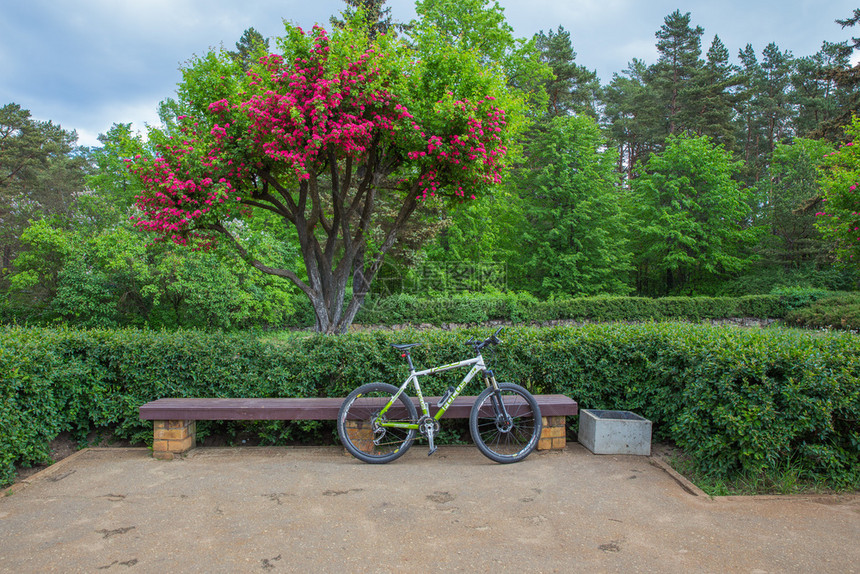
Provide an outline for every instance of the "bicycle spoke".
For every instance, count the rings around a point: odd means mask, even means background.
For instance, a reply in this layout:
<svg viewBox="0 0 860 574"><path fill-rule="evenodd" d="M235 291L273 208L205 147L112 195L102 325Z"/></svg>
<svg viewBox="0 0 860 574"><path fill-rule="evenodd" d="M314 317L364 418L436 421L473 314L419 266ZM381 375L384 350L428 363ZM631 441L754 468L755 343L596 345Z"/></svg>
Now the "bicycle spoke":
<svg viewBox="0 0 860 574"><path fill-rule="evenodd" d="M541 427L539 409L530 394L523 388L509 383L501 383L499 389L504 409L500 408L495 391L488 389L481 394L475 404L470 420L470 425L475 443L486 456L498 462L516 462L523 459L536 447Z"/></svg>
<svg viewBox="0 0 860 574"><path fill-rule="evenodd" d="M386 422L416 423L416 412L413 404L405 395L401 395L396 402L386 409L393 396L397 393L398 388L382 383L372 383L358 388L345 400L338 417L338 432L342 442L349 452L364 462L379 463L389 462L401 456L411 445L415 436L415 430L384 426Z"/></svg>

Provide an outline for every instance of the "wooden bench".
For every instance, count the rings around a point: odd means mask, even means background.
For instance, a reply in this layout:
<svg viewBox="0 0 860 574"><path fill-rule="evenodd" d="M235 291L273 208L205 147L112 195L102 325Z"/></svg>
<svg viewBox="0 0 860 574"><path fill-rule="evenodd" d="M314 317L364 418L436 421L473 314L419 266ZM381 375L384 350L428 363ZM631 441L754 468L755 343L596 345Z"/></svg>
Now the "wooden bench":
<svg viewBox="0 0 860 574"><path fill-rule="evenodd" d="M163 398L142 405L139 410L141 420L151 420L154 424L153 456L159 459L170 460L193 449L196 443L196 420L336 420L343 398ZM543 428L538 450L564 449L566 442L566 428L565 417L578 414L578 403L563 395L535 395L541 411ZM461 396L456 399L442 418L468 418L476 396ZM425 398L432 414L436 414L438 397ZM418 398L412 397L419 412Z"/></svg>

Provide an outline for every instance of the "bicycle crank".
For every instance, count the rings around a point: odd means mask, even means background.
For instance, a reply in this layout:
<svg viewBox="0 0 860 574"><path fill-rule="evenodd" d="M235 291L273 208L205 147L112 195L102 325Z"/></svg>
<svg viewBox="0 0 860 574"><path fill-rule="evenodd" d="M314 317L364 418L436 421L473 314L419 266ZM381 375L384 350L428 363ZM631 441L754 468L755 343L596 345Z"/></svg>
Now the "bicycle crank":
<svg viewBox="0 0 860 574"><path fill-rule="evenodd" d="M429 448L428 456L432 455L436 450L437 448L434 441L435 434L440 431L440 425L439 421L427 415L423 415L418 421L420 432L428 438Z"/></svg>

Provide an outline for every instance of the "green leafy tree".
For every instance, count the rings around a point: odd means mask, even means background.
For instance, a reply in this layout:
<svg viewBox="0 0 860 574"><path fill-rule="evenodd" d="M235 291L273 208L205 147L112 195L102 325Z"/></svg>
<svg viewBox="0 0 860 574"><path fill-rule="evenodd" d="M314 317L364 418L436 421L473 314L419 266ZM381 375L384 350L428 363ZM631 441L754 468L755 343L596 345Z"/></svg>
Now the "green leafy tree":
<svg viewBox="0 0 860 574"><path fill-rule="evenodd" d="M330 36L319 26L308 32L289 26L278 43L283 54L270 54L245 73L227 54L212 52L194 60L183 72L175 120L164 130L151 130L152 151L142 150L130 165L146 189L138 201L140 226L181 244L226 239L249 264L262 272L291 281L306 295L314 309L318 332L343 333L351 323L383 261L422 201L462 201L486 192L500 181L506 157L525 123L523 97L507 87L507 78L477 52L446 42L429 23L419 20L410 36L411 46L392 35L369 36L361 18L356 18ZM254 249L253 229L246 223L265 213L296 234L304 269L282 266Z"/></svg>
<svg viewBox="0 0 860 574"><path fill-rule="evenodd" d="M526 224L523 216L522 201L513 188L516 178L511 178L502 189L497 189L493 194L455 206L444 215L444 226L432 242L428 243L416 259L408 287L416 288L422 292L426 289L449 293L459 291L499 292L510 288L522 288L522 282L517 279L515 263L522 250L521 241L522 233Z"/></svg>
<svg viewBox="0 0 860 574"><path fill-rule="evenodd" d="M23 320L37 324L59 319L71 324L90 327L111 327L121 325L160 327L197 327L236 328L285 324L294 309L294 296L288 286L239 263L234 253L213 251L189 251L169 243L144 244L128 222L98 229L93 228L69 229L43 218L30 224L21 235L25 248L15 260L16 273L11 276L11 291Z"/></svg>
<svg viewBox="0 0 860 574"><path fill-rule="evenodd" d="M522 287L540 296L567 295L625 294L629 291L628 279L631 268L626 243L625 222L616 189L617 179L614 169L616 163L615 150L608 149L595 121L587 116L560 116L552 119L528 146L528 174L524 179L520 190L521 206L526 223L521 236L515 238L520 250L515 275L525 281Z"/></svg>
<svg viewBox="0 0 860 574"><path fill-rule="evenodd" d="M134 209L135 198L142 190L139 181L128 173L126 166L127 161L143 143L140 134L132 132L131 124L114 124L106 134L100 134L98 138L102 145L91 149L88 157L92 168L86 179L86 192L79 195L77 204L69 225L73 225L77 230L89 229L95 232L126 222Z"/></svg>
<svg viewBox="0 0 860 574"><path fill-rule="evenodd" d="M824 160L834 149L827 141L796 138L790 144L777 144L769 168L768 176L764 181L765 190L764 203L765 221L770 231L763 239L763 256L768 263L781 266L785 270L797 269L808 264L829 264L826 256L830 246L815 228L815 215L801 209L808 198L817 194L820 187L820 168Z"/></svg>
<svg viewBox="0 0 860 574"><path fill-rule="evenodd" d="M713 289L715 283L740 272L751 263L749 249L755 239L755 233L746 224L750 211L748 194L734 177L740 168L740 163L732 160L731 154L705 137L673 136L668 139L665 151L652 156L644 167L644 173L633 181L633 199L636 211L638 231L634 245L638 292L649 295L690 294Z"/></svg>
<svg viewBox="0 0 860 574"><path fill-rule="evenodd" d="M410 24L412 30L411 39L420 54L429 45L443 44L459 51L476 53L487 70L494 70L505 77L507 85L524 96L529 105L530 111L536 115L545 109L548 100L543 84L552 77L552 71L542 60L534 39L516 38L512 28L505 19L504 10L496 0L418 0L415 5L419 20Z"/></svg>
<svg viewBox="0 0 860 574"><path fill-rule="evenodd" d="M10 103L0 108L0 279L11 270L11 263L19 248L19 237L29 219L43 214L48 215L59 214L66 215L70 212L78 194L82 192L86 166L86 155L76 147L77 137L75 132L69 132L49 121L45 122L33 120L29 111L14 103Z"/></svg>
<svg viewBox="0 0 860 574"><path fill-rule="evenodd" d="M825 158L822 177L822 195L818 204L816 224L826 238L834 242L837 261L842 265L856 269L860 260L860 119L855 118L845 131L850 140Z"/></svg>

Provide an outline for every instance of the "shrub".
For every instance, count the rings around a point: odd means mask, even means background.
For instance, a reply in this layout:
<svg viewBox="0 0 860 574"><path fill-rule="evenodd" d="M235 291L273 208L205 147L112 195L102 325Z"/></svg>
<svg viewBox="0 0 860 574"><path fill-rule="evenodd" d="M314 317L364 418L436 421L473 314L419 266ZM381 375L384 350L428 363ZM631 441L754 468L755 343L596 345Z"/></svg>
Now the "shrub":
<svg viewBox="0 0 860 574"><path fill-rule="evenodd" d="M633 410L654 421L655 437L673 440L692 456L698 471L718 478L780 469L787 461L806 476L837 488L860 488L860 339L848 333L821 333L775 328L765 330L676 323L612 324L544 328L512 327L503 334L506 343L485 355L502 379L521 383L535 393L563 393L577 400L582 408ZM152 441L151 425L138 419L138 406L159 397L285 397L344 396L364 381L401 381L406 373L402 359L388 347L392 342L423 342L412 353L417 366L431 366L460 360L467 352L461 343L471 336L487 336L487 329L369 332L333 337L300 334L285 340L265 340L246 334L193 331L176 332L0 328L0 482L10 482L15 464L32 464L49 460L48 442L65 430L80 436L97 427L113 426L118 436ZM464 373L453 370L421 381L426 394L438 393ZM283 428L276 425L262 429L271 440L300 437L301 432L320 433L319 426Z"/></svg>
<svg viewBox="0 0 860 574"><path fill-rule="evenodd" d="M808 307L794 309L786 314L786 324L809 328L823 328L842 329L854 331L860 330L860 292L834 294L811 303Z"/></svg>
<svg viewBox="0 0 860 574"><path fill-rule="evenodd" d="M441 297L419 297L412 294L400 294L378 299L369 299L356 318L356 324L386 325L407 324L430 324L438 326L448 323L461 324L473 324L491 320L502 320L516 323L542 323L559 320L575 320L600 322L615 321L688 320L718 319L743 317L782 318L787 310L800 307L801 296L780 294L737 297L669 297L656 299L640 297L606 296L571 298L556 298L540 301L530 294L505 293L493 294L464 294Z"/></svg>

